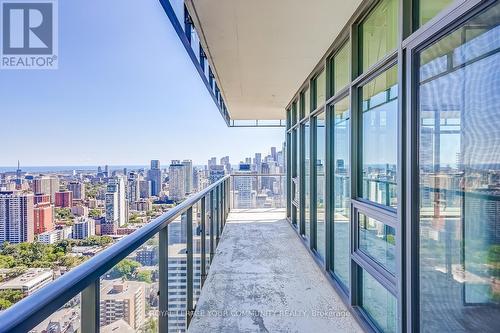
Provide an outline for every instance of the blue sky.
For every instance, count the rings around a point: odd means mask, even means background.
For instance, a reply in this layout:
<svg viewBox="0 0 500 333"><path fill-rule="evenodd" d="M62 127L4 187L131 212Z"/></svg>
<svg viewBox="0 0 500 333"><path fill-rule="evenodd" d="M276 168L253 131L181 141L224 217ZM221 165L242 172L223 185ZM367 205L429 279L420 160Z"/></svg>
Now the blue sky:
<svg viewBox="0 0 500 333"><path fill-rule="evenodd" d="M147 165L150 159L160 159L164 165L172 159L193 159L195 164L205 163L209 157L229 155L234 163L257 152L267 152L271 146L281 147L284 137L284 129L242 128L230 128L226 126L161 6L157 0L105 0L73 0L59 2L59 70L0 70L0 166L13 166L20 160L23 165Z"/></svg>

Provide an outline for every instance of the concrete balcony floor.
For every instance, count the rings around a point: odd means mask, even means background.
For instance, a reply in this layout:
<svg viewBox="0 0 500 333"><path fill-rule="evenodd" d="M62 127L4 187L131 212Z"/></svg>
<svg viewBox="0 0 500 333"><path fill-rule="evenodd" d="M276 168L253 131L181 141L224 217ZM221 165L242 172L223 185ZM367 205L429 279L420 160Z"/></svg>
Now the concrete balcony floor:
<svg viewBox="0 0 500 333"><path fill-rule="evenodd" d="M304 246L290 225L284 218L285 214L284 209L251 209L249 210L232 210L225 227L189 329L190 333L228 332L363 332L360 327Z"/></svg>

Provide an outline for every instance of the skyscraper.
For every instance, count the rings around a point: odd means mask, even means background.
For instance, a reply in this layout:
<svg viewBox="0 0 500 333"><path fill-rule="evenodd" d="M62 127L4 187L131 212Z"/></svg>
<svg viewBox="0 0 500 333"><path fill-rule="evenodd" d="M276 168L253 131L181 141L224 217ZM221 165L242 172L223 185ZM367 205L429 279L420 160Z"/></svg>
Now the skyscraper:
<svg viewBox="0 0 500 333"><path fill-rule="evenodd" d="M0 193L0 243L7 242L13 243L30 242L34 241L34 217L33 194L29 193L24 193L16 191L5 191Z"/></svg>
<svg viewBox="0 0 500 333"><path fill-rule="evenodd" d="M68 190L72 192L73 194L73 199L76 200L85 200L85 186L83 183L76 181L70 181L68 185Z"/></svg>
<svg viewBox="0 0 500 333"><path fill-rule="evenodd" d="M53 176L37 176L33 181L33 192L36 194L46 194L50 195L52 204L55 202L55 194L59 189L60 186L58 178Z"/></svg>
<svg viewBox="0 0 500 333"><path fill-rule="evenodd" d="M234 176L234 187L237 203L237 208L252 208L252 190L253 178L251 175L252 173L250 164L240 163L239 170L235 173L238 175L244 175L248 174L248 176Z"/></svg>
<svg viewBox="0 0 500 333"><path fill-rule="evenodd" d="M160 194L162 187L162 181L160 165L160 161L158 160L151 160L151 166L149 171L148 169L148 178L151 182L151 195L156 196Z"/></svg>
<svg viewBox="0 0 500 333"><path fill-rule="evenodd" d="M125 182L123 176L118 176L118 177L109 179L107 188L107 192L105 196L106 222L108 224L112 224L116 227L122 226L127 223L128 208L126 204L125 191Z"/></svg>
<svg viewBox="0 0 500 333"><path fill-rule="evenodd" d="M184 165L185 173L185 194L189 194L193 192L193 167L192 160L185 160L181 163Z"/></svg>
<svg viewBox="0 0 500 333"><path fill-rule="evenodd" d="M181 162L177 160L172 160L172 161L169 167L169 199L176 201L181 200L185 198L186 190L186 177L185 173L186 169L184 164L179 163Z"/></svg>
<svg viewBox="0 0 500 333"><path fill-rule="evenodd" d="M75 220L72 231L72 238L75 239L85 239L91 236L95 235L95 220L89 218L81 217Z"/></svg>

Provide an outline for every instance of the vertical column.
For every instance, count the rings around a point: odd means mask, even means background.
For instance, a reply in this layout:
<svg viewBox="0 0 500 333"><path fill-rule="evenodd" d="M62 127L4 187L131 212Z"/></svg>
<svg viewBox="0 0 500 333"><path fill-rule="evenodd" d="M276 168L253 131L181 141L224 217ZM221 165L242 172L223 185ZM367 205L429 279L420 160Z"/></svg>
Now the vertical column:
<svg viewBox="0 0 500 333"><path fill-rule="evenodd" d="M168 332L168 225L159 231L159 287L158 291L159 295L159 324L158 326L159 332Z"/></svg>
<svg viewBox="0 0 500 333"><path fill-rule="evenodd" d="M82 291L81 296L81 329L82 333L98 333L100 328L100 279L97 279Z"/></svg>
<svg viewBox="0 0 500 333"><path fill-rule="evenodd" d="M187 243L186 252L187 256L186 275L186 280L187 286L186 290L187 294L187 306L186 304L187 325L188 327L192 317L194 309L193 308L193 223L193 211L191 206L186 213L186 221Z"/></svg>
<svg viewBox="0 0 500 333"><path fill-rule="evenodd" d="M220 216L219 197L220 197L219 186L216 186L215 191L215 202L214 206L215 212L215 217L216 235L216 245L218 245L220 237Z"/></svg>
<svg viewBox="0 0 500 333"><path fill-rule="evenodd" d="M215 231L214 218L214 191L213 189L210 193L210 216L209 214L210 224L210 261L211 263L215 254L215 242L214 235Z"/></svg>
<svg viewBox="0 0 500 333"><path fill-rule="evenodd" d="M206 197L201 198L201 286L203 286L206 276L206 229Z"/></svg>

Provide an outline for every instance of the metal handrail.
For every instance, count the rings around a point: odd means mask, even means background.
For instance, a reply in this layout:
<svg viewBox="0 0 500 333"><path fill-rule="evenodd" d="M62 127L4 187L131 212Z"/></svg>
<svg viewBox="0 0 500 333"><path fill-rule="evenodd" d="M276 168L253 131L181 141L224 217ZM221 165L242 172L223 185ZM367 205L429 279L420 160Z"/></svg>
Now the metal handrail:
<svg viewBox="0 0 500 333"><path fill-rule="evenodd" d="M0 332L27 332L44 320L78 294L91 285L114 266L166 227L171 222L213 191L218 190L221 185L228 180L230 176L225 176L205 189L188 198L180 204L124 238L54 281L18 302L8 309L0 313Z"/></svg>

